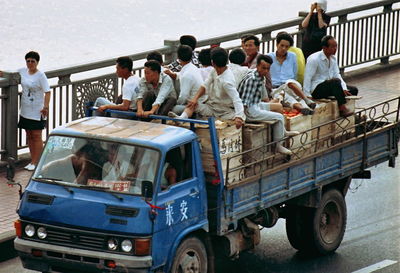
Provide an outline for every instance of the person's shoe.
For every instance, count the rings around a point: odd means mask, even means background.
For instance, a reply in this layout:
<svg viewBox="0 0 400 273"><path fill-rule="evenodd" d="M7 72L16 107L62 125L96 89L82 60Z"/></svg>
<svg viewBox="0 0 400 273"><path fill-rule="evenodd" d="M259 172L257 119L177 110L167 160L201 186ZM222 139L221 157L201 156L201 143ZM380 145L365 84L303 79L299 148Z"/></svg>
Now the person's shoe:
<svg viewBox="0 0 400 273"><path fill-rule="evenodd" d="M288 149L284 147L280 144L277 144L276 149L277 152L285 155L291 155L292 153L293 152Z"/></svg>
<svg viewBox="0 0 400 273"><path fill-rule="evenodd" d="M306 115L310 115L314 114L314 111L311 109L307 108L303 108L300 110L301 114Z"/></svg>
<svg viewBox="0 0 400 273"><path fill-rule="evenodd" d="M31 163L30 163L23 168L27 170L31 167L32 163Z"/></svg>
<svg viewBox="0 0 400 273"><path fill-rule="evenodd" d="M35 165L33 164L29 164L31 165L26 168L28 171L33 171L35 169Z"/></svg>
<svg viewBox="0 0 400 273"><path fill-rule="evenodd" d="M289 137L295 136L300 134L300 132L298 131L286 131L285 134L285 136L291 136Z"/></svg>
<svg viewBox="0 0 400 273"><path fill-rule="evenodd" d="M315 109L316 107L316 103L310 99L307 98L305 101L308 106L312 109Z"/></svg>
<svg viewBox="0 0 400 273"><path fill-rule="evenodd" d="M355 124L358 124L366 121L367 120L367 116L364 114L360 116L358 115L355 116Z"/></svg>
<svg viewBox="0 0 400 273"><path fill-rule="evenodd" d="M168 117L173 118L179 118L180 116L175 113L171 111L168 112Z"/></svg>
<svg viewBox="0 0 400 273"><path fill-rule="evenodd" d="M345 105L341 105L340 107L339 105L339 112L340 116L345 118L350 116L354 114L354 112L348 109Z"/></svg>

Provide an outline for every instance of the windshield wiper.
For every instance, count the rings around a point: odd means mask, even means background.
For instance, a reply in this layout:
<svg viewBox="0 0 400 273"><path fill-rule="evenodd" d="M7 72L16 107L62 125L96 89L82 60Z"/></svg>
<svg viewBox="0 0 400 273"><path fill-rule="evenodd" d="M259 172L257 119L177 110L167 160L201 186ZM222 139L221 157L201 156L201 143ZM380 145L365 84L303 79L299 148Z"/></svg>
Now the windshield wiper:
<svg viewBox="0 0 400 273"><path fill-rule="evenodd" d="M123 201L123 198L117 194L113 192L110 192L110 187L93 186L87 185L81 185L78 187L86 189L90 189L94 190L99 189L104 190L116 198L120 201Z"/></svg>
<svg viewBox="0 0 400 273"><path fill-rule="evenodd" d="M58 185L59 185L71 194L75 193L74 192L74 191L67 186L61 183L56 183L59 182L63 182L62 180L54 178L40 178L34 177L33 179L38 181L41 182L49 182L54 183Z"/></svg>

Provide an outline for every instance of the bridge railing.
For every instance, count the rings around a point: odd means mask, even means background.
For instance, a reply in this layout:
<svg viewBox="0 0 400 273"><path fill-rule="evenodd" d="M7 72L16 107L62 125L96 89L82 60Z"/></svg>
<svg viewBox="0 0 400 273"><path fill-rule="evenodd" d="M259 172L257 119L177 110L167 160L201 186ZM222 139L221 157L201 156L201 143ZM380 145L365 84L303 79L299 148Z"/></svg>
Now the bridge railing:
<svg viewBox="0 0 400 273"><path fill-rule="evenodd" d="M346 68L374 61L379 61L384 64L389 63L389 58L400 54L399 32L400 16L399 0L383 0L345 9L333 11L328 13L332 18L328 33L336 37L339 45L337 55L342 73ZM46 136L54 128L84 115L84 106L86 101L92 101L101 95L114 101L121 92L122 81L112 72L116 58L111 58L94 62L61 68L45 72L51 83L52 93L47 129L43 131ZM1 127L0 142L0 152L2 161L9 156L18 157L18 151L27 147L25 132L17 128L20 90L20 80L18 72L5 72L5 78L0 78L1 93L0 98ZM260 49L264 54L275 50L275 38L277 33L281 31L288 31L294 36L295 46L300 47L303 33L300 26L306 13L300 12L298 17L286 21L209 38L198 41L199 48L217 44L229 49L240 46L240 37L245 34L251 33L259 36L262 43ZM129 55L134 61L136 74L141 76L146 55L153 50L157 50L163 54L166 64L177 58L176 52L180 40L165 40L163 47L140 52ZM104 74L104 69L109 70Z"/></svg>

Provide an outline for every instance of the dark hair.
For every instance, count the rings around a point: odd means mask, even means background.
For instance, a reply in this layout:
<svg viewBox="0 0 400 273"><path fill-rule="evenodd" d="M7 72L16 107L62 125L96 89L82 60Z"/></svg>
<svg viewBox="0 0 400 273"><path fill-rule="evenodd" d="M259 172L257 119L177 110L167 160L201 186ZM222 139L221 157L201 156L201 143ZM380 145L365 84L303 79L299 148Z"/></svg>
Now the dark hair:
<svg viewBox="0 0 400 273"><path fill-rule="evenodd" d="M161 66L159 62L155 60L150 60L148 61L143 65L148 68L149 68L153 71L155 71L159 73L161 73Z"/></svg>
<svg viewBox="0 0 400 273"><path fill-rule="evenodd" d="M289 42L290 46L293 46L294 42L293 38L292 37L289 33L285 32L279 32L276 37L277 44L279 44L281 40L285 40Z"/></svg>
<svg viewBox="0 0 400 273"><path fill-rule="evenodd" d="M187 45L191 47L193 51L194 50L195 50L197 42L196 38L194 36L190 35L182 35L180 38L180 44L183 45Z"/></svg>
<svg viewBox="0 0 400 273"><path fill-rule="evenodd" d="M246 33L248 34L244 34L240 37L241 41L244 41L247 37L252 36L254 36L254 34L250 33Z"/></svg>
<svg viewBox="0 0 400 273"><path fill-rule="evenodd" d="M133 62L131 58L124 56L126 57L121 57L117 58L116 62L119 66L119 67L127 69L130 71L132 71L133 66Z"/></svg>
<svg viewBox="0 0 400 273"><path fill-rule="evenodd" d="M260 45L260 41L258 37L254 35L249 35L243 39L243 43L245 43L250 40L254 40L254 42L255 46L259 46Z"/></svg>
<svg viewBox="0 0 400 273"><path fill-rule="evenodd" d="M181 61L188 62L192 59L192 53L193 51L191 47L187 45L180 45L178 48L177 53L178 57Z"/></svg>
<svg viewBox="0 0 400 273"><path fill-rule="evenodd" d="M258 65L262 62L260 61L264 61L270 64L274 63L273 62L272 58L270 56L262 54L259 54L257 57L257 65Z"/></svg>
<svg viewBox="0 0 400 273"><path fill-rule="evenodd" d="M229 55L229 61L232 63L236 64L241 65L245 62L246 58L246 53L241 49L237 48L237 49L232 50Z"/></svg>
<svg viewBox="0 0 400 273"><path fill-rule="evenodd" d="M40 59L40 57L39 53L38 53L34 51L32 51L28 52L25 56L25 60L27 60L29 58L35 59L38 63Z"/></svg>
<svg viewBox="0 0 400 273"><path fill-rule="evenodd" d="M334 39L335 39L334 37L330 35L328 35L324 36L321 40L321 46L324 47L329 47L329 43L328 45L329 40Z"/></svg>
<svg viewBox="0 0 400 273"><path fill-rule="evenodd" d="M158 51L153 51L149 53L148 53L146 57L147 61L151 60L155 60L159 62L161 66L163 63L163 59L162 54Z"/></svg>
<svg viewBox="0 0 400 273"><path fill-rule="evenodd" d="M228 61L228 54L226 50L220 47L218 47L211 50L211 59L215 66L216 65L218 67L225 67Z"/></svg>
<svg viewBox="0 0 400 273"><path fill-rule="evenodd" d="M204 66L210 66L211 64L211 48L206 48L208 49L202 49L199 53L198 58L200 63Z"/></svg>

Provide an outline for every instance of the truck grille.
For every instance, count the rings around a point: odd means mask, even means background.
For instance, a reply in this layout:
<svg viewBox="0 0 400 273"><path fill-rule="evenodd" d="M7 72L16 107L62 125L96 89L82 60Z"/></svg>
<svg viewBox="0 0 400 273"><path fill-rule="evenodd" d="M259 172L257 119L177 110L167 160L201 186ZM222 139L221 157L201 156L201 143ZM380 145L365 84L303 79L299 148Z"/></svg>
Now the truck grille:
<svg viewBox="0 0 400 273"><path fill-rule="evenodd" d="M98 251L102 251L127 255L131 255L135 252L134 248L128 252L123 251L121 244L124 240L130 240L134 246L136 238L131 236L121 235L92 231L84 231L74 228L60 227L27 221L21 221L22 225L22 238L28 240L62 246ZM112 250L108 248L108 241L111 239L117 242L118 247ZM39 235L39 229L42 228L42 235L44 231L47 236L40 238ZM25 230L31 231L29 233ZM32 229L34 233L32 236Z"/></svg>
<svg viewBox="0 0 400 273"><path fill-rule="evenodd" d="M79 246L84 248L95 249L102 249L105 244L105 236L94 234L88 234L73 232L66 230L59 230L47 228L48 235L47 238L48 242L68 246Z"/></svg>

